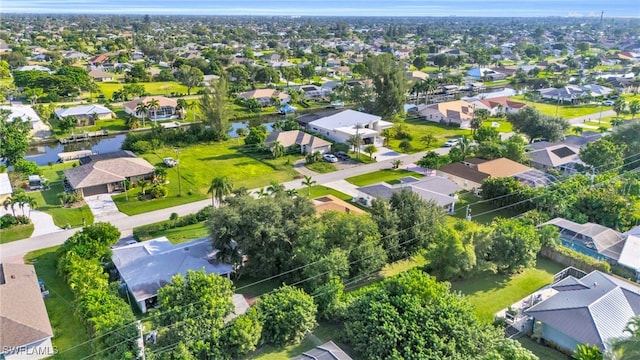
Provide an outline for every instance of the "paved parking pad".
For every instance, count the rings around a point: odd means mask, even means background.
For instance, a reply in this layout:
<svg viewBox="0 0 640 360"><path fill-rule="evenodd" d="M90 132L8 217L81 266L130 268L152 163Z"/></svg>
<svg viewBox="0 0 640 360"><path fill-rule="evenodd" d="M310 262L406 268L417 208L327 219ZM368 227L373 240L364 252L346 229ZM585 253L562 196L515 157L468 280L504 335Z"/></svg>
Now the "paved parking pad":
<svg viewBox="0 0 640 360"><path fill-rule="evenodd" d="M101 220L108 220L118 218L126 217L127 215L119 211L110 194L101 194L85 197L85 201L93 214L96 221Z"/></svg>

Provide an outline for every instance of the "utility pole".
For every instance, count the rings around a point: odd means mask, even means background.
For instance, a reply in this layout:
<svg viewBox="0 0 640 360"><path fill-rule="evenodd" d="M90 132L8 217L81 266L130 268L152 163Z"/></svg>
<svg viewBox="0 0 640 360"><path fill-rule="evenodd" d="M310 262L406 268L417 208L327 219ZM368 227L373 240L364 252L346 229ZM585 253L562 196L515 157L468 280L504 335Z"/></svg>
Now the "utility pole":
<svg viewBox="0 0 640 360"><path fill-rule="evenodd" d="M144 343L143 332L143 328L142 324L140 320L138 320L137 323L139 331L139 334L138 345L140 349L140 358L143 360L145 360L146 359L145 354Z"/></svg>
<svg viewBox="0 0 640 360"><path fill-rule="evenodd" d="M174 151L176 155L176 162L178 174L178 188L179 192L178 196L181 196L181 180L180 167L179 154L179 150L176 148Z"/></svg>
<svg viewBox="0 0 640 360"><path fill-rule="evenodd" d="M467 205L466 208L466 219L467 221L471 221L472 217L471 216L471 212L470 205Z"/></svg>

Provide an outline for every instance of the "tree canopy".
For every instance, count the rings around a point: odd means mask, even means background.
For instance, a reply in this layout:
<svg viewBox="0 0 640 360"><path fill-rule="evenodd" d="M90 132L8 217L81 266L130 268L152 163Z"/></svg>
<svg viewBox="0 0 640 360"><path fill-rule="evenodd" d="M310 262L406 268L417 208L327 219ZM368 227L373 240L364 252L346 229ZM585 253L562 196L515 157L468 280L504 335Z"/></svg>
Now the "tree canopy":
<svg viewBox="0 0 640 360"><path fill-rule="evenodd" d="M560 140L565 132L569 127L569 125L567 121L561 118L548 116L541 113L533 107L527 107L515 113L511 113L507 114L507 118L513 125L514 129L528 136L530 144L536 139L545 139L552 142Z"/></svg>
<svg viewBox="0 0 640 360"><path fill-rule="evenodd" d="M8 120L11 112L7 110L0 110L0 158L4 160L7 165L14 165L26 155L29 145L30 123L19 118Z"/></svg>
<svg viewBox="0 0 640 360"><path fill-rule="evenodd" d="M376 95L375 100L372 105L372 111L377 115L388 118L393 115L403 113L403 107L408 87L406 78L404 74L404 68L398 64L391 54L383 54L376 56L370 56L365 59L365 63L367 72L366 76L372 80Z"/></svg>

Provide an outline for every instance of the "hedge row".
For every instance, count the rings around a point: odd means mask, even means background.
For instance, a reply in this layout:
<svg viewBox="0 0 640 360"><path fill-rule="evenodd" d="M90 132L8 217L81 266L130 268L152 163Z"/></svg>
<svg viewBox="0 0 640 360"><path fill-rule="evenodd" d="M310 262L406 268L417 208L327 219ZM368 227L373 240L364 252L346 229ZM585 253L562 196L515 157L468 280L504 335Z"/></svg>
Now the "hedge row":
<svg viewBox="0 0 640 360"><path fill-rule="evenodd" d="M196 213L189 214L178 218L174 220L168 220L134 228L133 233L134 238L139 241L147 240L153 237L153 234L170 229L182 227L202 222L208 219L211 210L211 206L207 206Z"/></svg>
<svg viewBox="0 0 640 360"><path fill-rule="evenodd" d="M559 245L553 246L542 246L540 253L541 255L563 265L575 267L588 273L594 270L598 270L607 273L611 272L611 265L605 261L599 261L591 257L566 247Z"/></svg>

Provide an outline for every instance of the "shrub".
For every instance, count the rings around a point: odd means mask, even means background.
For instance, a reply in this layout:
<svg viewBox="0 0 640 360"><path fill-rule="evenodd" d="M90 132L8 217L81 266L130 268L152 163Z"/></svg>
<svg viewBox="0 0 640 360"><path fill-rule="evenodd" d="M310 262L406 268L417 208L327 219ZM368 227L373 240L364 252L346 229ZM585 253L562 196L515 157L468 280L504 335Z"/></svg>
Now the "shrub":
<svg viewBox="0 0 640 360"><path fill-rule="evenodd" d="M158 198L162 198L166 197L168 193L168 189L166 187L162 186L155 186L150 189L148 193L151 197L155 199Z"/></svg>
<svg viewBox="0 0 640 360"><path fill-rule="evenodd" d="M140 153L141 154L151 152L153 149L152 145L149 141L141 140L137 141L132 144L130 150L131 150L136 153Z"/></svg>
<svg viewBox="0 0 640 360"><path fill-rule="evenodd" d="M11 227L18 224L18 220L14 216L10 214L3 215L5 216L0 217L0 229L3 229Z"/></svg>

